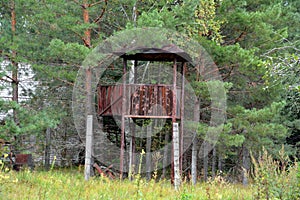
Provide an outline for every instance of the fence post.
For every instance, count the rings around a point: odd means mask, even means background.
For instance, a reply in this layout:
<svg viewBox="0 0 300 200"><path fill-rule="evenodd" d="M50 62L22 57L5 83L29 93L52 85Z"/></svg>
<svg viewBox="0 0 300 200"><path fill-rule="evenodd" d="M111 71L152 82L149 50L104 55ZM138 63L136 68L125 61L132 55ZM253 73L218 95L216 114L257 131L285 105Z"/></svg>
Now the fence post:
<svg viewBox="0 0 300 200"><path fill-rule="evenodd" d="M91 176L92 164L92 155L93 145L92 147L93 139L93 127L92 129L93 123L93 115L87 115L86 126L86 144L85 161L85 180L89 180L90 176Z"/></svg>
<svg viewBox="0 0 300 200"><path fill-rule="evenodd" d="M180 170L179 164L179 160L180 156L179 157L180 152L179 145L179 132L178 123L173 123L173 140L174 164L174 185L176 190L178 189L181 183Z"/></svg>

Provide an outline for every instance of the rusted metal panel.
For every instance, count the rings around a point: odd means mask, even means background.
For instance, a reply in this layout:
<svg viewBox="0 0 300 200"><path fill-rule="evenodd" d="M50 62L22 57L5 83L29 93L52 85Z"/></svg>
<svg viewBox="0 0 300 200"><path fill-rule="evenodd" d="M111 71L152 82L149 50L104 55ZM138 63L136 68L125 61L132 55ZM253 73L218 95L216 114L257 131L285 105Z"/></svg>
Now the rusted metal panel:
<svg viewBox="0 0 300 200"><path fill-rule="evenodd" d="M29 159L33 158L32 157L32 155L30 154L16 154L16 163L19 164L27 164Z"/></svg>
<svg viewBox="0 0 300 200"><path fill-rule="evenodd" d="M173 92L172 85L164 85L160 84L154 85L130 84L126 84L125 92L128 96L130 90L130 97L126 97L126 107L124 111L126 115L131 115L135 116L137 115L146 117L149 116L172 116L174 100L177 101L175 98L173 101ZM123 85L114 85L112 86L98 86L98 105L98 115L103 116L122 115L122 103ZM179 119L180 115L180 97L175 110L175 117ZM182 90L177 88L175 96L179 96Z"/></svg>
<svg viewBox="0 0 300 200"><path fill-rule="evenodd" d="M14 169L18 171L24 166L25 167L30 167L28 168L33 169L34 165L33 161L32 154L16 154L15 157Z"/></svg>

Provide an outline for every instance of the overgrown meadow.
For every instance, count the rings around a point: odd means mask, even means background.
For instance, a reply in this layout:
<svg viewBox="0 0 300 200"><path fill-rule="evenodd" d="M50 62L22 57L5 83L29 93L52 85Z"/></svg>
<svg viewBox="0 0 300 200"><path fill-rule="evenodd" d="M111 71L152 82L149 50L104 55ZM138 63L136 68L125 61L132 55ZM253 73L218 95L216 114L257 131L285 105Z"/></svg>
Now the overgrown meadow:
<svg viewBox="0 0 300 200"><path fill-rule="evenodd" d="M89 199L148 199L238 199L252 199L253 195L253 187L249 186L245 187L240 185L229 184L221 180L217 180L206 183L201 183L193 186L188 183L184 183L182 187L176 192L170 182L166 180L157 182L153 180L148 182L143 179L136 179L133 181L123 180L125 181L113 180L103 177L95 177L88 181L84 180L83 174L78 171L73 171L59 170L50 172L37 171L33 172L27 171L23 171L18 173L14 172L3 174L1 174L1 195L0 199L24 200L25 199L45 199L54 200L60 199L64 200L69 199Z"/></svg>
<svg viewBox="0 0 300 200"><path fill-rule="evenodd" d="M68 169L54 169L53 165L50 171L42 171L38 170L32 171L26 169L19 172L11 171L6 171L5 167L2 162L0 174L0 199L7 200L42 199L53 200L61 199L63 200L70 199L74 200L85 199L163 199L192 199L215 200L220 199L225 200L270 199L295 200L300 199L300 169L297 162L289 162L289 158L285 156L282 151L278 158L274 159L265 151L257 161L252 157L253 171L251 177L252 182L247 186L227 182L223 177L218 176L213 180L203 183L199 182L194 186L189 183L184 181L181 187L176 191L169 180L156 180L155 172L152 180L147 181L138 174L135 176L133 181L125 180L121 181L116 179L112 180L106 177L100 176L93 177L89 181L85 181L82 168Z"/></svg>

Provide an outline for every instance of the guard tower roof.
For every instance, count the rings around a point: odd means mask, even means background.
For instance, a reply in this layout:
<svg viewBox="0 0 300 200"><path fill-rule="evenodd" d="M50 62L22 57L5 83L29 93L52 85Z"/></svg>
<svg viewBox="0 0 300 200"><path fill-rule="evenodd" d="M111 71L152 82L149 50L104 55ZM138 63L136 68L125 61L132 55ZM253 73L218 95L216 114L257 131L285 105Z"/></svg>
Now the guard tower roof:
<svg viewBox="0 0 300 200"><path fill-rule="evenodd" d="M173 44L165 46L161 48L143 48L143 47L135 49L133 52L126 53L126 52L121 50L119 51L114 52L114 54L119 56L127 60L148 61L160 61L171 62L175 59L179 62L187 62L191 60L189 55L177 46Z"/></svg>

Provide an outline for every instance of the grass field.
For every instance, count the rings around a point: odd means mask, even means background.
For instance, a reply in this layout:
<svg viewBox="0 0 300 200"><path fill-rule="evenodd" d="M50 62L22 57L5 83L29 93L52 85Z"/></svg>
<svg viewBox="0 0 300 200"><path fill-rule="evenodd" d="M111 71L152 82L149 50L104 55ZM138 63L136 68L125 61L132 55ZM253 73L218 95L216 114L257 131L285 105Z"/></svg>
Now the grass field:
<svg viewBox="0 0 300 200"><path fill-rule="evenodd" d="M178 191L175 191L169 181L146 181L137 177L134 181L130 181L126 180L122 181L116 180L112 180L102 177L95 177L88 181L85 181L82 173L73 170L61 171L63 170L55 171L48 172L38 171L33 172L25 171L22 172L0 173L0 178L1 182L0 189L0 199L7 200L22 200L29 199L38 200L36 199L45 200L43 199L52 200L74 200L111 199L115 200L120 199L124 200L127 199L180 199L210 199L215 200L220 199L224 200L228 199L233 200L253 199L253 190L252 186L245 187L241 185L231 184L218 180L206 183L200 183L194 186L188 183L183 183L181 187Z"/></svg>

